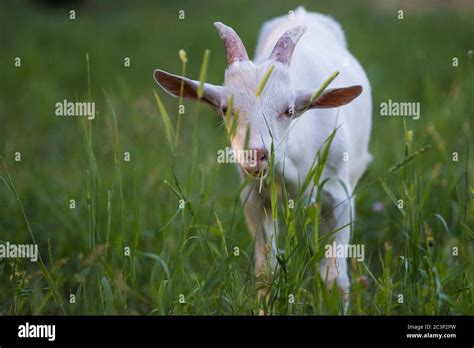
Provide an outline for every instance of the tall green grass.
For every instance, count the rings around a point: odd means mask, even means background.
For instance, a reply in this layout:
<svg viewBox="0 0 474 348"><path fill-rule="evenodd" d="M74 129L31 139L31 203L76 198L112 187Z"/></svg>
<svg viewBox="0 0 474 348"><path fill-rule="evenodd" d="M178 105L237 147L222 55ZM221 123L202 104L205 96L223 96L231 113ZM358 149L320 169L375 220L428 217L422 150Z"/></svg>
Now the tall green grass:
<svg viewBox="0 0 474 348"><path fill-rule="evenodd" d="M76 23L66 22L60 9L53 12L23 4L2 4L6 11L0 11L1 23L14 24L23 41L6 36L2 42L7 53L22 56L22 68L6 68L0 100L0 145L5 164L0 171L0 242L38 243L42 258L38 264L22 259L0 259L0 313L5 314L177 314L258 315L263 308L266 314L344 314L338 294L327 290L318 273L318 263L331 236L321 235L319 223L324 214L320 200L310 206L304 196L298 197L290 210L285 186L277 199L273 172L262 183L272 190L271 210L266 213L278 219L281 234L277 240L279 271L258 280L253 273L254 244L245 224L239 193L248 182L240 184L234 166L216 164L216 150L228 147L228 128L232 133L232 118L220 122L206 107L170 98L155 87L152 74L156 67L219 84L225 66L222 45L212 26L210 15L235 27L250 49L255 42L258 27L264 20L288 11L287 4L278 1L271 9L264 3L229 3L225 9L218 2L207 11L193 3L183 3L188 19L160 36L161 24L171 20L174 9L170 4L146 2L143 8L121 8L106 2L91 10L85 7ZM365 262L349 261L352 286L349 314L473 314L474 293L472 175L469 166L472 160L472 58L467 53L474 34L469 15L447 11L442 18L431 12L409 12L405 23L395 21L392 14L364 5L334 3L306 5L307 9L331 13L343 23L351 48L368 72L374 95L374 128L370 147L374 160L355 191L356 210L352 241L365 244ZM378 118L377 105L388 98L422 102L422 117L419 121ZM94 121L58 118L52 115L52 104L63 99L95 101L99 112ZM302 187L320 182L322 166L331 141L331 135ZM243 6L253 6L246 19L233 16ZM269 289L269 297L263 302L256 290L263 285ZM187 50L187 66L177 57L180 48ZM450 66L452 55L460 56L461 65L456 69ZM106 39L95 38L89 28L97 26ZM131 68L122 67L122 56L131 56ZM178 116L177 106L184 102L186 114ZM16 150L22 153L22 162L13 160ZM76 209L69 209L69 199L76 199ZM203 73L204 50L210 49ZM452 161L452 152L458 152L459 161ZM38 37L26 36L26 32L38 32ZM125 161L125 152L130 153L130 162ZM26 21L33 15L38 22Z"/></svg>

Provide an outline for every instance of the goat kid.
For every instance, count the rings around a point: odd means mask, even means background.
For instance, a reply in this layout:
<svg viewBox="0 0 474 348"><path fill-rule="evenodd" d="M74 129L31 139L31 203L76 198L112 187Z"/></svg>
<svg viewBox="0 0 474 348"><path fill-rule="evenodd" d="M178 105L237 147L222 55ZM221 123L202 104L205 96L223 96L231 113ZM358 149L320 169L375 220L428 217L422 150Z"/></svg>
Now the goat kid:
<svg viewBox="0 0 474 348"><path fill-rule="evenodd" d="M334 129L338 128L332 142L321 180L330 179L322 189L323 212L328 212L321 228L325 234L335 230L334 241L340 245L347 245L350 241L351 226L354 213L353 190L371 159L368 149L371 127L372 102L369 82L363 69L348 50L344 34L340 26L331 18L321 14L308 12L301 7L295 10L292 17L282 16L266 22L261 31L257 46L255 59L251 62L242 41L233 29L219 22L214 24L225 45L228 65L222 87L205 82L201 98L197 98L199 82L155 69L154 76L157 83L170 94L178 97L183 83L183 97L206 102L224 118L229 104L229 98L233 97L232 116L238 110L237 126L231 140L232 149L237 152L247 149L253 150L252 162L240 163L242 180L246 173L256 176L261 175L268 169L270 152L272 141L274 146L275 172L285 184L290 196L297 197L299 184L304 181L313 164L317 153ZM276 256L277 252L275 232L279 225L263 210L271 211L268 192L258 192L258 180L254 180L242 191L241 196L248 226L256 240L255 271L258 276L269 264L273 272L277 266ZM346 257L325 256L320 263L320 274L330 289L336 281L347 305L350 286ZM312 96L330 75L336 71L342 72L333 83L334 88L326 90L320 97L312 101ZM261 94L257 96L256 91L271 67L272 71ZM315 202L317 187L309 187L305 193Z"/></svg>

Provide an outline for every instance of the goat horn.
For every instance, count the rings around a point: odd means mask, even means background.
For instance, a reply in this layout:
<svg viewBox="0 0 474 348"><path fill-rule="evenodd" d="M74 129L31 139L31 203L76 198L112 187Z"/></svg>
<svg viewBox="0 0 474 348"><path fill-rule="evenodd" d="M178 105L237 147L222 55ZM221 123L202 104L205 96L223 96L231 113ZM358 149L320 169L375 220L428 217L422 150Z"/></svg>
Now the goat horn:
<svg viewBox="0 0 474 348"><path fill-rule="evenodd" d="M294 50L297 43L302 36L306 30L306 26L297 26L285 32L280 38L275 45L269 58L287 65L289 65Z"/></svg>
<svg viewBox="0 0 474 348"><path fill-rule="evenodd" d="M220 37L224 42L227 54L227 59L228 65L241 61L249 60L248 54L242 41L235 31L231 28L227 26L220 22L215 22L214 25L218 32Z"/></svg>

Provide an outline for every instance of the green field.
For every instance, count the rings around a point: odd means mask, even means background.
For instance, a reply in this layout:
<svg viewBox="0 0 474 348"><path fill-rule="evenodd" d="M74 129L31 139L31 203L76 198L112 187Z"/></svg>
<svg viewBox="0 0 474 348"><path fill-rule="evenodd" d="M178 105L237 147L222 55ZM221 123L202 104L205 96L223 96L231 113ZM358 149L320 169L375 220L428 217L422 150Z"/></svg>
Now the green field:
<svg viewBox="0 0 474 348"><path fill-rule="evenodd" d="M330 14L343 25L351 51L366 70L372 86L374 109L370 149L374 159L356 189L356 218L352 242L365 245L365 262L350 262L352 289L349 315L474 314L474 233L472 124L474 105L474 8L429 7L375 6L376 1L255 1L148 1L126 2L108 0L82 6L48 7L29 1L1 1L0 152L0 243L39 244L40 262L11 258L0 258L0 314L188 314L247 315L258 314L263 305L268 314L343 314L337 293L327 291L316 270L325 240L315 240L311 227L317 215L300 203L290 212L282 201L277 203L280 226L281 271L263 280L270 289L268 303L260 303L255 289L260 286L253 274L253 241L247 229L239 199L240 180L235 165L216 163L216 151L229 145L221 119L205 106L186 102L186 113L181 117L178 146L173 152L153 91L162 99L176 132L178 102L156 86L151 73L157 67L179 75L182 68L177 52L183 48L187 53L186 75L198 80L205 49L211 50L207 81L221 84L226 63L224 49L212 23L218 19L236 29L252 55L260 26L265 21L304 4L307 10ZM96 119L55 116L55 104L65 99L96 102ZM379 104L388 100L421 102L421 118L380 117ZM76 20L69 20L69 9L75 9ZM178 10L185 10L185 20L178 19ZM404 20L397 19L398 9L404 10ZM130 57L130 67L124 66L124 58ZM15 66L15 57L21 58L21 66ZM180 208L180 199L187 201L184 209ZM458 67L453 66L453 57L458 57ZM401 198L404 208L396 206Z"/></svg>

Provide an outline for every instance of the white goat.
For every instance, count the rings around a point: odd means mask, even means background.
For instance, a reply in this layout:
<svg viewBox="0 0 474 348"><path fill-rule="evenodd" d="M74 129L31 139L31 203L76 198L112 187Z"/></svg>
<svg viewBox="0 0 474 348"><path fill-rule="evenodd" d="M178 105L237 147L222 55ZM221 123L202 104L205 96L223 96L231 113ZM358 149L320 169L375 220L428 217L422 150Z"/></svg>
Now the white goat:
<svg viewBox="0 0 474 348"><path fill-rule="evenodd" d="M353 190L371 159L368 149L371 126L372 101L369 82L363 69L347 49L344 33L339 25L332 18L316 13L310 13L301 7L294 11L293 16L282 16L266 22L261 32L254 61L250 61L243 43L234 30L221 23L214 23L225 45L228 63L223 87L205 83L201 100L207 103L222 115L226 114L229 98L233 95L233 110L239 110L236 132L230 142L234 151L253 149L253 161L240 163L242 178L246 178L244 171L257 176L267 169L272 140L274 145L275 169L280 181L284 180L291 197L296 197L299 184L303 182L315 159L317 153L333 130L338 127L330 149L322 179L331 178L323 188L323 209L327 214L321 230L327 232L339 229L334 235L335 243L346 246L350 241L350 227L353 214ZM241 194L248 226L256 241L255 272L259 273L269 257L269 263L273 268L277 266L275 235L278 225L263 209L269 210L269 193L264 190L259 194L258 180L254 180ZM320 273L330 289L335 279L347 302L350 285L346 258L324 257L320 265ZM184 97L197 100L198 81L170 74L161 70L155 70L154 75L156 82L171 95L179 96L182 82ZM340 70L340 75L320 97L311 103L311 97L331 74ZM256 92L264 77L273 65L272 71L260 96L256 97ZM315 187L309 187L307 193L314 202L316 195Z"/></svg>

